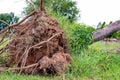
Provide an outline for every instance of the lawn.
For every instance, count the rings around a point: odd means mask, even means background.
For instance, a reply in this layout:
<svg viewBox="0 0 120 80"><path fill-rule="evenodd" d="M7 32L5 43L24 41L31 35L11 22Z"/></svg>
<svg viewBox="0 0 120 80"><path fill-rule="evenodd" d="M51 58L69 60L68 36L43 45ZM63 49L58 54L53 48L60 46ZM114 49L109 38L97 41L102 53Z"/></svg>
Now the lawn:
<svg viewBox="0 0 120 80"><path fill-rule="evenodd" d="M70 70L66 70L65 73L64 73L60 76L56 76L54 75L55 76L50 75L52 76L33 75L19 75L18 73L6 72L0 74L0 80L120 80L120 54L116 54L115 51L113 51L111 50L115 49L113 50L120 48L120 43L109 43L101 42L97 42L89 46L89 48L83 51L80 52L82 53L76 54L71 53L73 54L71 54L73 58L73 61L71 67L70 65ZM108 52L110 49L112 52Z"/></svg>

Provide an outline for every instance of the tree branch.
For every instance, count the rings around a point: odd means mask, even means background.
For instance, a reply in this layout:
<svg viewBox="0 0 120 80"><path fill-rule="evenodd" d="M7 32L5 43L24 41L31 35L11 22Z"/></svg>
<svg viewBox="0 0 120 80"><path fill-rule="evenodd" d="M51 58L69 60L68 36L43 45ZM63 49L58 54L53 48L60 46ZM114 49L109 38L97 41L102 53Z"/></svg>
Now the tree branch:
<svg viewBox="0 0 120 80"><path fill-rule="evenodd" d="M0 21L1 22L7 25L8 27L9 25L6 21L2 20L1 20Z"/></svg>
<svg viewBox="0 0 120 80"><path fill-rule="evenodd" d="M24 18L19 22L18 23L7 26L7 27L0 31L0 35L1 34L10 28L14 26L16 26L20 24L26 20L26 19L35 14L36 11L34 11L32 12Z"/></svg>

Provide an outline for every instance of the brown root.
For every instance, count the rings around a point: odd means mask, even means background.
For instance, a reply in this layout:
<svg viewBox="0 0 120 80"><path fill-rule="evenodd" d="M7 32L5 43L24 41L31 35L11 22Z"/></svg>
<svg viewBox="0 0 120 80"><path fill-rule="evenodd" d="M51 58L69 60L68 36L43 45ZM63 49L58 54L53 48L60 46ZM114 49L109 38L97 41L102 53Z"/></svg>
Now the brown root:
<svg viewBox="0 0 120 80"><path fill-rule="evenodd" d="M10 28L12 28L12 37L9 43L2 49L1 48L1 53L7 51L9 51L10 55L10 59L8 63L6 64L9 66L14 65L17 67L15 68L10 68L7 70L16 70L20 72L20 73L22 72L28 74L34 74L35 72L45 74L57 74L59 75L64 72L65 68L69 66L69 65L72 61L72 57L68 54L67 43L67 39L64 31L61 27L57 20L53 18L46 14L47 13L43 10L39 11L35 11L30 14L21 21L19 23L11 25L7 27L1 31L0 32L1 33L3 34L4 33ZM0 42L1 44L3 41Z"/></svg>

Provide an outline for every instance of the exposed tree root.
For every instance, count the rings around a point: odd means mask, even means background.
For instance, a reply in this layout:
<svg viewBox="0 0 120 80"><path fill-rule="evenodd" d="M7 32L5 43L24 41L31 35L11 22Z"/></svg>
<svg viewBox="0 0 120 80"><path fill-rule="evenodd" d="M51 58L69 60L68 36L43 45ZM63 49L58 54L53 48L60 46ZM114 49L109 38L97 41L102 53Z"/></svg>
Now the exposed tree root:
<svg viewBox="0 0 120 80"><path fill-rule="evenodd" d="M71 56L68 54L67 43L67 39L64 31L60 26L57 20L53 18L46 14L45 10L43 6L41 6L41 11L35 11L31 13L22 20L16 24L10 25L1 31L0 30L0 34L6 33L9 28L12 28L12 31L9 33L12 33L12 36L10 42L3 48L2 48L0 52L2 53L6 51L9 51L10 55L10 59L8 63L7 62L7 66L15 65L17 67L15 68L10 68L7 70L16 70L20 72L20 73L22 72L28 74L40 73L45 74L57 74L59 75L64 72L65 68L67 68L71 62L72 60ZM3 41L2 39L0 43L4 42Z"/></svg>

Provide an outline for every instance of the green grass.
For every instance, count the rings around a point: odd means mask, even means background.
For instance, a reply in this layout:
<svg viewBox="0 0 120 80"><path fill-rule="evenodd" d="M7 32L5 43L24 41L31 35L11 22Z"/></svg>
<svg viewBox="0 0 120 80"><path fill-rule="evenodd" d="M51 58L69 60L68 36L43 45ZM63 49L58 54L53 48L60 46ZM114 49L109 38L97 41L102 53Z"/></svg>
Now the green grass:
<svg viewBox="0 0 120 80"><path fill-rule="evenodd" d="M0 55L0 64L5 64L6 63L8 59L8 55L6 51L5 53L1 54ZM9 41L8 37L7 39L6 37L1 44L0 42L0 49L6 46L6 45ZM1 41L1 37L0 39Z"/></svg>
<svg viewBox="0 0 120 80"><path fill-rule="evenodd" d="M98 50L112 53L116 53L117 50L120 50L120 42L97 42L89 46L91 48L95 50Z"/></svg>
<svg viewBox="0 0 120 80"><path fill-rule="evenodd" d="M5 46L6 46L6 45L9 41L8 37L7 39L6 37L1 44L0 42L0 49ZM0 39L1 41L1 37Z"/></svg>
<svg viewBox="0 0 120 80"><path fill-rule="evenodd" d="M90 49L92 50L88 49L90 50L85 51L78 55L74 56L72 57L74 57L74 61L72 65L73 71L73 75L78 76L82 78L86 77L89 78L98 79L113 80L119 80L120 78L120 67L119 69L120 63L120 55L116 54L112 54L104 52L94 50Z"/></svg>
<svg viewBox="0 0 120 80"><path fill-rule="evenodd" d="M27 75L22 75L24 74L21 75L13 73L7 72L0 74L0 80L49 80L51 78L49 77L48 79L48 77L36 75L37 76Z"/></svg>
<svg viewBox="0 0 120 80"><path fill-rule="evenodd" d="M7 72L3 73L0 74L0 80L71 80L75 79L82 80L88 80L92 79L97 80L119 80L120 78L120 54L112 54L105 51L103 51L106 49L118 48L118 47L120 44L119 45L115 43L108 43L106 44L102 42L97 42L99 43L95 43L91 45L89 49L83 51L79 54L72 54L73 60L73 62L71 66L70 65L71 70L70 71L66 70L66 72L60 76L49 76L33 75L34 76L30 75L20 75L16 73ZM100 48L104 47L104 49L104 50L99 50L98 47Z"/></svg>

